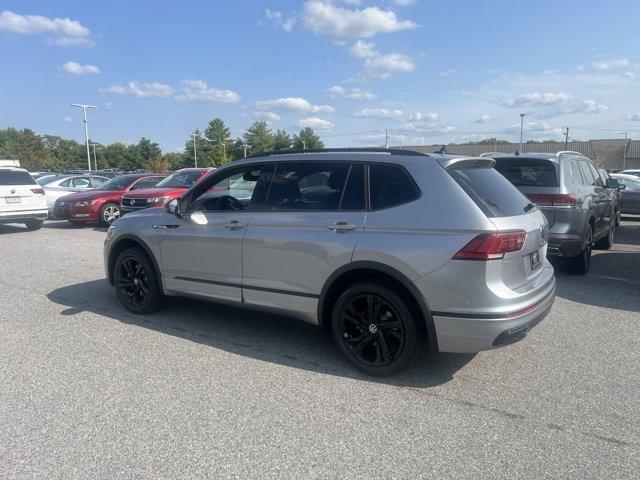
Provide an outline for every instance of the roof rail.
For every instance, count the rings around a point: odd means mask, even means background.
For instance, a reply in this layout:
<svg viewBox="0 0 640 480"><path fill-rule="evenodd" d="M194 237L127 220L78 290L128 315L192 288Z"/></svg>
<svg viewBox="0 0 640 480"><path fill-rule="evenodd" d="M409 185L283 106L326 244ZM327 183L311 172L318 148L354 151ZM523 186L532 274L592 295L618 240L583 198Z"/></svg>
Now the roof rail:
<svg viewBox="0 0 640 480"><path fill-rule="evenodd" d="M370 153L394 155L417 156L430 156L427 154L412 150L385 148L327 148L325 149L290 149L257 153L246 158L257 158L278 155L302 154L323 153Z"/></svg>
<svg viewBox="0 0 640 480"><path fill-rule="evenodd" d="M566 150L564 151L560 151L556 153L556 156L567 155L574 155L585 156L585 155L579 152L575 151L570 151Z"/></svg>
<svg viewBox="0 0 640 480"><path fill-rule="evenodd" d="M496 154L501 155L508 155L508 153L504 152L499 152L495 151L497 152L486 152L479 155L479 157L490 157L496 155Z"/></svg>

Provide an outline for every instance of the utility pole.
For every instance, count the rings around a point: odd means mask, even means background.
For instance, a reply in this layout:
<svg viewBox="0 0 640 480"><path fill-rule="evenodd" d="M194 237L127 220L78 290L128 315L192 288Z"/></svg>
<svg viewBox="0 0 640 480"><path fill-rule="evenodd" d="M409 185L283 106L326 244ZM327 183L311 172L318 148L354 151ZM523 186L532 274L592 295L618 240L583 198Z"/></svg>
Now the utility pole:
<svg viewBox="0 0 640 480"><path fill-rule="evenodd" d="M193 132L192 135L193 139L194 157L194 163L196 169L198 167L197 160L197 155L196 138L198 134L197 132Z"/></svg>
<svg viewBox="0 0 640 480"><path fill-rule="evenodd" d="M245 145L243 145L244 154L244 158L247 158L247 146Z"/></svg>
<svg viewBox="0 0 640 480"><path fill-rule="evenodd" d="M89 141L88 124L87 113L87 109L96 109L96 106L81 104L71 104L72 107L82 108L83 112L83 121L85 130L86 150L88 165L88 169L90 173L91 170L91 162Z"/></svg>
<svg viewBox="0 0 640 480"><path fill-rule="evenodd" d="M626 168L626 158L628 142L628 132L626 131L619 131L621 132L617 132L617 134L622 135L624 134L625 140L625 148L623 154L623 160L622 169L625 170Z"/></svg>
<svg viewBox="0 0 640 480"><path fill-rule="evenodd" d="M520 115L521 119L520 138L519 148L519 152L522 153L523 145L522 147L523 141L523 123L525 115L525 113L521 113Z"/></svg>
<svg viewBox="0 0 640 480"><path fill-rule="evenodd" d="M565 132L565 144L564 149L567 150L568 148L568 140L569 132L569 128L567 125Z"/></svg>
<svg viewBox="0 0 640 480"><path fill-rule="evenodd" d="M385 149L388 148L388 129L385 129L385 143L384 147Z"/></svg>
<svg viewBox="0 0 640 480"><path fill-rule="evenodd" d="M304 140L302 140L303 146L303 150L306 150L306 141Z"/></svg>
<svg viewBox="0 0 640 480"><path fill-rule="evenodd" d="M91 144L93 148L94 166L94 170L98 171L96 152L96 145L98 145L94 142L91 142Z"/></svg>

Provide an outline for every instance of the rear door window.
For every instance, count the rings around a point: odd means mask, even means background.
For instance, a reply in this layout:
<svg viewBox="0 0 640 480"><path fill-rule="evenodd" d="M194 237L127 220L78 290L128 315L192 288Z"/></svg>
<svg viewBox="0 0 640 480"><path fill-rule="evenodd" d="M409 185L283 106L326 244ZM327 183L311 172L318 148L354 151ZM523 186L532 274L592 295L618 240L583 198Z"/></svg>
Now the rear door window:
<svg viewBox="0 0 640 480"><path fill-rule="evenodd" d="M584 162L586 163L594 178L594 185L602 187L604 183L599 173L594 165L590 162Z"/></svg>
<svg viewBox="0 0 640 480"><path fill-rule="evenodd" d="M0 185L29 185L36 184L36 182L31 176L28 172L19 170L0 169Z"/></svg>
<svg viewBox="0 0 640 480"><path fill-rule="evenodd" d="M594 185L596 184L595 177L593 173L589 167L586 161L582 160L579 161L580 168L585 179L585 184L588 185Z"/></svg>
<svg viewBox="0 0 640 480"><path fill-rule="evenodd" d="M514 158L503 159L497 158L495 168L516 187L558 187L558 182L555 162L542 159Z"/></svg>
<svg viewBox="0 0 640 480"><path fill-rule="evenodd" d="M370 165L370 201L372 210L384 209L412 201L420 197L420 192L417 186L407 171L403 168L397 165L380 164L376 163Z"/></svg>
<svg viewBox="0 0 640 480"><path fill-rule="evenodd" d="M494 168L464 168L448 171L454 179L483 212L489 218L514 216L524 214L531 202L517 190L518 189Z"/></svg>
<svg viewBox="0 0 640 480"><path fill-rule="evenodd" d="M571 161L569 164L570 175L572 179L574 185L581 185L585 184L585 182L582 175L577 161Z"/></svg>

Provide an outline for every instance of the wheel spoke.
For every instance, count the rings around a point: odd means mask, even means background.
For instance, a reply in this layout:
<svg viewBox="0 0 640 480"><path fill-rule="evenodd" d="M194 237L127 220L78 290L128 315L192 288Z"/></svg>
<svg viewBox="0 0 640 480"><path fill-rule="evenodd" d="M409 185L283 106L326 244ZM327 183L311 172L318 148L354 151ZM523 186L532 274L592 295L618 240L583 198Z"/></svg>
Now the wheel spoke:
<svg viewBox="0 0 640 480"><path fill-rule="evenodd" d="M378 331L378 348L380 351L382 363L387 363L391 361L392 356L389 350L386 340L382 331Z"/></svg>
<svg viewBox="0 0 640 480"><path fill-rule="evenodd" d="M345 310L345 314L349 315L351 319L358 323L358 324L362 326L366 326L367 324L366 319L364 319L362 315L354 309L353 305L349 304Z"/></svg>
<svg viewBox="0 0 640 480"><path fill-rule="evenodd" d="M359 342L359 343L352 347L351 352L356 355L359 355L365 347L371 344L375 339L375 335L368 335L368 336Z"/></svg>
<svg viewBox="0 0 640 480"><path fill-rule="evenodd" d="M123 265L126 271L130 278L133 278L135 275L134 270L131 264L131 259L128 259L128 258L123 261Z"/></svg>

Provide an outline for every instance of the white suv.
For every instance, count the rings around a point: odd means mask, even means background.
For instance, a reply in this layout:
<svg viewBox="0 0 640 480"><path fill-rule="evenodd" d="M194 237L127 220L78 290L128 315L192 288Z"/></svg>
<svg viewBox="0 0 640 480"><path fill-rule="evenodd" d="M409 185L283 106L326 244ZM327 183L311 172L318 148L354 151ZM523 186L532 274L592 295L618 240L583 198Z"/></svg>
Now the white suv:
<svg viewBox="0 0 640 480"><path fill-rule="evenodd" d="M44 221L48 215L47 205L44 190L31 176L27 170L13 166L4 166L0 163L0 224L7 223L24 223L29 230L36 230L42 227Z"/></svg>

